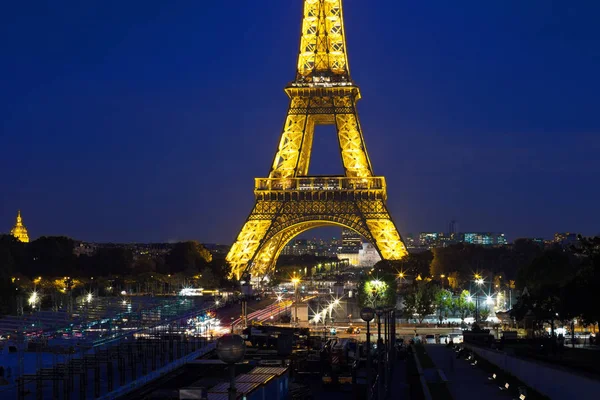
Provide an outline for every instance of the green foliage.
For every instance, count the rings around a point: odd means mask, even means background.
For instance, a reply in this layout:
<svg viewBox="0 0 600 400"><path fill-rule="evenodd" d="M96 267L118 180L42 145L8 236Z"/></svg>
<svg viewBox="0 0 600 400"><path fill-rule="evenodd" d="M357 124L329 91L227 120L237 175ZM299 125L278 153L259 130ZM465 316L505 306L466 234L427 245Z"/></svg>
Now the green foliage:
<svg viewBox="0 0 600 400"><path fill-rule="evenodd" d="M204 246L195 241L184 242L176 243L172 249L166 257L166 265L170 274L186 271L187 270L196 273L209 264L212 260L212 255Z"/></svg>
<svg viewBox="0 0 600 400"><path fill-rule="evenodd" d="M201 270L200 275L200 284L202 288L209 289L214 289L219 288L220 279L213 271L208 265Z"/></svg>
<svg viewBox="0 0 600 400"><path fill-rule="evenodd" d="M15 266L15 260L12 252L17 248L18 244L14 237L6 235L1 235L0 240L0 315L6 314L11 311L14 300L14 289L11 283L11 279Z"/></svg>
<svg viewBox="0 0 600 400"><path fill-rule="evenodd" d="M576 274L576 268L567 254L561 250L553 249L544 252L529 264L521 267L518 276L517 285L522 288L527 288L528 295L522 295L511 313L513 317L519 320L523 319L527 312L532 311L536 320L549 323L553 333L555 320L571 319L579 314L578 310L579 306L575 304L570 304L566 293ZM576 292L570 294L576 296Z"/></svg>
<svg viewBox="0 0 600 400"><path fill-rule="evenodd" d="M132 273L136 275L140 274L144 274L156 272L156 266L157 268L156 262L153 258L147 255L140 255L134 263L132 269L133 267Z"/></svg>
<svg viewBox="0 0 600 400"><path fill-rule="evenodd" d="M131 268L133 264L133 255L130 249L115 247L110 247L106 248L100 248L91 260L97 275L121 275L126 274L131 271Z"/></svg>
<svg viewBox="0 0 600 400"><path fill-rule="evenodd" d="M481 321L486 321L490 315L491 313L490 309L487 307L486 307L479 310L479 316Z"/></svg>
<svg viewBox="0 0 600 400"><path fill-rule="evenodd" d="M468 316L472 314L475 310L475 305L472 299L470 294L468 290L463 290L458 297L453 299L453 309L457 312L460 317L462 321Z"/></svg>
<svg viewBox="0 0 600 400"><path fill-rule="evenodd" d="M416 315L420 324L426 316L434 313L436 296L438 289L435 285L421 280L404 298L404 312L408 319Z"/></svg>
<svg viewBox="0 0 600 400"><path fill-rule="evenodd" d="M378 278L364 277L360 280L358 287L358 301L360 307L395 307L397 296L395 279L391 276Z"/></svg>
<svg viewBox="0 0 600 400"><path fill-rule="evenodd" d="M410 253L406 256L400 260L396 262L393 266L395 267L393 272L397 273L402 270L406 275L412 277L423 276L427 276L429 273L430 263L432 262L433 256L432 251L427 251L419 253Z"/></svg>
<svg viewBox="0 0 600 400"><path fill-rule="evenodd" d="M51 276L70 275L76 271L76 258L73 252L74 246L74 241L66 237L49 237L43 236L31 242L26 245L26 250L29 262L21 265L20 272L27 276L32 277L42 275Z"/></svg>
<svg viewBox="0 0 600 400"><path fill-rule="evenodd" d="M470 282L473 278L473 273L478 272L485 276L502 276L505 282L516 279L518 268L528 264L542 253L541 247L530 240L524 239L518 239L512 248L506 247L486 247L462 243L457 244L447 247L433 249L433 257L428 274L437 278L442 274L449 278L449 282L454 289L458 289L461 283Z"/></svg>
<svg viewBox="0 0 600 400"><path fill-rule="evenodd" d="M437 310L438 316L439 321L442 322L444 315L448 313L452 308L453 300L453 296L452 292L446 289L436 290L434 303Z"/></svg>

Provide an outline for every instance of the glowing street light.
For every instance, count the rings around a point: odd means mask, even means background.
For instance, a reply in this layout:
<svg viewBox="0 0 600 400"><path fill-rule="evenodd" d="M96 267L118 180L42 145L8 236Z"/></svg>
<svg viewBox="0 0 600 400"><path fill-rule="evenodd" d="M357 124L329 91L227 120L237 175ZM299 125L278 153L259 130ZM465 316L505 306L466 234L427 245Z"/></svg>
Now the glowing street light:
<svg viewBox="0 0 600 400"><path fill-rule="evenodd" d="M28 300L29 305L35 308L36 305L39 299L39 297L37 291L34 290L30 296Z"/></svg>

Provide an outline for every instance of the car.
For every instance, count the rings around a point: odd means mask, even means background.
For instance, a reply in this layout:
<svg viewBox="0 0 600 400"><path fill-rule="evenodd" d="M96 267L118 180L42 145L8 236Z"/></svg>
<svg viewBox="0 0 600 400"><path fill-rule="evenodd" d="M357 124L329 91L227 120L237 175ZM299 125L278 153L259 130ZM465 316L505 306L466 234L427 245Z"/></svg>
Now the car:
<svg viewBox="0 0 600 400"><path fill-rule="evenodd" d="M439 337L439 343L442 344L447 344L449 340L450 340L448 335L444 334L441 334Z"/></svg>
<svg viewBox="0 0 600 400"><path fill-rule="evenodd" d="M425 338L425 343L430 344L435 344L435 336L433 335L426 335Z"/></svg>
<svg viewBox="0 0 600 400"><path fill-rule="evenodd" d="M360 334L361 331L360 328L354 327L350 326L352 327L348 327L348 330L347 328L346 333L351 334Z"/></svg>
<svg viewBox="0 0 600 400"><path fill-rule="evenodd" d="M450 335L449 333L449 338L454 344L458 344L463 342L463 335L461 334L451 333Z"/></svg>

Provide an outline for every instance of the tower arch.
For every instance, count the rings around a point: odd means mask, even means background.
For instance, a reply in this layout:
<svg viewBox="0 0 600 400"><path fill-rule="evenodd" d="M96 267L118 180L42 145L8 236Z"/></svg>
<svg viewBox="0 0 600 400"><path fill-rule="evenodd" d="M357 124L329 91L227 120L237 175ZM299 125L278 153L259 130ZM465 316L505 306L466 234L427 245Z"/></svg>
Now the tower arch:
<svg viewBox="0 0 600 400"><path fill-rule="evenodd" d="M369 233L356 224L344 223L328 220L310 220L306 221L299 221L281 230L275 234L260 247L255 258L246 271L253 276L261 276L268 275L273 272L279 257L284 248L292 239L305 232L314 229L331 226L336 226L350 229L368 239Z"/></svg>

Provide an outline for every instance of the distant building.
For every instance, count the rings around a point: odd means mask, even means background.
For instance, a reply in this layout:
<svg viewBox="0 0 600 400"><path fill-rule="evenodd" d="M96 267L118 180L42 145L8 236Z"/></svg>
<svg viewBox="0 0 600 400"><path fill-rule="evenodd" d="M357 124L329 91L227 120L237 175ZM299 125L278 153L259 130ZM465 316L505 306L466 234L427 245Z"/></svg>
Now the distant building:
<svg viewBox="0 0 600 400"><path fill-rule="evenodd" d="M381 258L376 248L370 243L363 243L363 246L361 250L359 250L358 259L358 265L361 267L370 267L374 265L381 260Z"/></svg>
<svg viewBox="0 0 600 400"><path fill-rule="evenodd" d="M342 253L358 253L362 248L362 236L353 231L349 229L343 228L342 231Z"/></svg>
<svg viewBox="0 0 600 400"><path fill-rule="evenodd" d="M91 256L96 253L97 249L98 249L98 245L94 243L79 242L75 242L73 253L78 257L83 255L87 256Z"/></svg>
<svg viewBox="0 0 600 400"><path fill-rule="evenodd" d="M462 233L463 242L473 244L485 246L491 246L498 245L502 246L508 244L504 233L478 232L471 232L469 233Z"/></svg>
<svg viewBox="0 0 600 400"><path fill-rule="evenodd" d="M574 233L564 232L566 233L555 233L554 238L554 243L558 244L562 246L566 246L566 247L574 245L575 246L579 244L578 234Z"/></svg>
<svg viewBox="0 0 600 400"><path fill-rule="evenodd" d="M203 244L206 249L210 251L213 255L227 255L231 247L230 245L214 244Z"/></svg>
<svg viewBox="0 0 600 400"><path fill-rule="evenodd" d="M450 233L434 232L423 232L419 234L419 247L423 249L429 249L449 246L458 243L466 243L487 246L502 246L508 244L504 233L480 232L474 232L458 233L454 232Z"/></svg>
<svg viewBox="0 0 600 400"><path fill-rule="evenodd" d="M409 233L404 236L404 241L407 248L415 248L416 246L415 238L414 238L413 234Z"/></svg>
<svg viewBox="0 0 600 400"><path fill-rule="evenodd" d="M429 249L439 247L446 247L459 241L456 238L458 234L451 233L451 234L439 232L422 232L419 236L419 243L420 247Z"/></svg>
<svg viewBox="0 0 600 400"><path fill-rule="evenodd" d="M289 242L282 250L282 255L293 256L312 255L326 257L336 257L340 250L339 240L333 238L329 241L322 239L296 239Z"/></svg>
<svg viewBox="0 0 600 400"><path fill-rule="evenodd" d="M337 256L339 260L347 260L349 266L358 267L360 264L359 255L358 251L357 253L339 253Z"/></svg>
<svg viewBox="0 0 600 400"><path fill-rule="evenodd" d="M10 232L10 234L16 238L18 240L22 242L28 243L29 239L28 232L26 228L23 224L20 210L19 209L17 215L16 219L16 223L15 225Z"/></svg>
<svg viewBox="0 0 600 400"><path fill-rule="evenodd" d="M146 256L152 258L157 258L165 256L173 248L173 244L165 243L99 243L76 242L74 248L73 253L77 256L83 256L81 255L92 256L100 249L105 248L123 248L131 251L133 255L133 259L136 260L141 256Z"/></svg>
<svg viewBox="0 0 600 400"><path fill-rule="evenodd" d="M457 233L458 233L458 222L455 220L451 220L453 221L450 221L448 229L449 236L451 236Z"/></svg>
<svg viewBox="0 0 600 400"><path fill-rule="evenodd" d="M439 239L440 235L444 235L442 233L434 232L421 232L419 235L419 245L427 248L440 247Z"/></svg>

